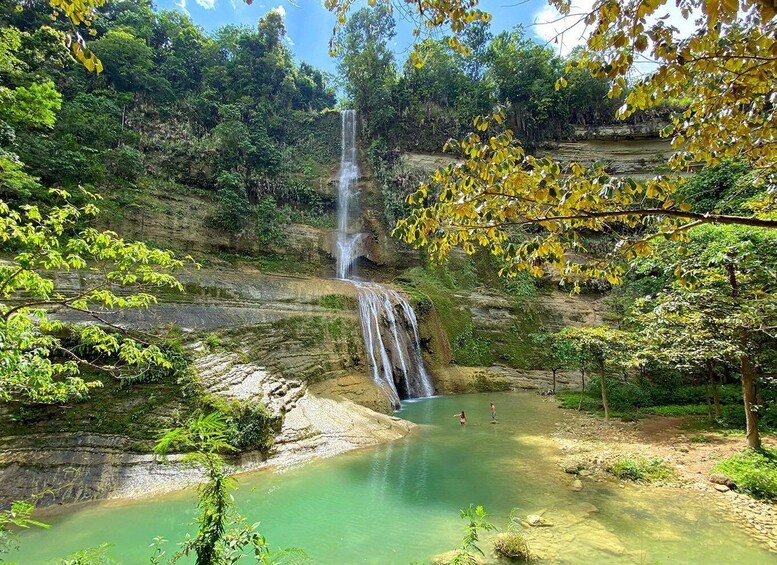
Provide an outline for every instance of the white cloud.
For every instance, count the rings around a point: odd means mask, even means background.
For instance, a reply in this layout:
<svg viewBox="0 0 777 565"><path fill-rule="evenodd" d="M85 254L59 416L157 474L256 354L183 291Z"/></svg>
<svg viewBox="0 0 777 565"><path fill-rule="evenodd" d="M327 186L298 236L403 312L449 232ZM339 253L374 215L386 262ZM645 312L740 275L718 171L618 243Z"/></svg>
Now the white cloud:
<svg viewBox="0 0 777 565"><path fill-rule="evenodd" d="M216 0L195 0L196 3L200 6L205 9L214 9Z"/></svg>
<svg viewBox="0 0 777 565"><path fill-rule="evenodd" d="M550 42L561 55L566 55L579 45L584 45L589 31L582 20L593 8L594 0L575 0L570 8L569 15L563 17L552 5L546 4L534 17L534 28L536 33L540 38Z"/></svg>
<svg viewBox="0 0 777 565"><path fill-rule="evenodd" d="M593 30L593 26L586 26L584 19L587 14L591 12L596 0L573 0L568 16L563 16L552 6L546 5L535 14L534 23L534 30L537 35L553 46L560 55L568 55L574 48L585 44L588 37ZM667 16L665 23L678 29L677 37L681 38L688 37L694 29L694 14L687 19L682 16L679 8L673 2L669 2L658 10L656 14L647 21L648 26L654 23L663 16ZM655 63L647 60L634 64L639 72L646 72L655 67Z"/></svg>
<svg viewBox="0 0 777 565"><path fill-rule="evenodd" d="M187 0L175 0L174 3L179 9L188 15L191 15L186 7L186 4Z"/></svg>
<svg viewBox="0 0 777 565"><path fill-rule="evenodd" d="M279 6L273 8L268 12L276 12L282 17L280 18L285 18L286 14L286 10L284 6L283 5L279 5Z"/></svg>

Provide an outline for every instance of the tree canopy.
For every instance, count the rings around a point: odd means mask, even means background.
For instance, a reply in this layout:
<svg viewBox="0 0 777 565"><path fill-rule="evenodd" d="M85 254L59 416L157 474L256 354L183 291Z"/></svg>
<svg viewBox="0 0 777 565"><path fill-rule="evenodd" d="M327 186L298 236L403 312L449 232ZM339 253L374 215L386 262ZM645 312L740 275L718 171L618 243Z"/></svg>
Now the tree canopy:
<svg viewBox="0 0 777 565"><path fill-rule="evenodd" d="M457 245L472 253L477 246L486 247L505 263L505 274L521 268L539 275L550 266L567 278L604 277L615 283L622 279L622 260L650 253L650 241L658 236L680 240L691 226L711 222L777 228L777 221L770 216L775 200L774 90L776 72L774 7L768 2L721 3L690 0L678 3L683 18L696 23L694 31L685 38L662 17L668 8L667 2L597 2L581 20L590 27L586 51L569 60L554 82L558 91L569 87L571 74L584 67L593 78L608 81L610 98L624 97L616 115L620 120L679 99L683 101L662 134L670 138L675 152L666 164L668 172L642 182L610 175L604 164L560 163L531 156L515 139L523 124L502 110L474 121L475 132L447 146L462 157L462 161L440 170L410 200L417 207L398 227L397 234L410 243L427 248L434 257L441 258ZM683 174L690 166L715 166L731 158L742 159L754 173L750 181L758 192L745 213L731 214L695 210L682 198ZM410 3L424 26L452 30L453 38L462 38L467 27L484 20L475 2L424 0ZM584 235L593 232L619 234L609 254L584 263L576 258L587 253ZM519 69L513 69L499 89L512 89L514 99L523 96L513 89L527 87L526 80L517 80ZM640 79L628 80L643 55L654 61L654 70ZM513 45L498 37L494 51L504 55L507 68L516 57L506 55ZM528 119L542 118L543 104L529 107ZM551 1L561 14L569 15L570 2ZM465 43L457 39L450 46L467 54ZM531 77L543 77L542 67L537 67ZM345 9L349 3L332 3L334 8ZM378 2L400 8L404 3ZM530 58L520 71L531 67Z"/></svg>

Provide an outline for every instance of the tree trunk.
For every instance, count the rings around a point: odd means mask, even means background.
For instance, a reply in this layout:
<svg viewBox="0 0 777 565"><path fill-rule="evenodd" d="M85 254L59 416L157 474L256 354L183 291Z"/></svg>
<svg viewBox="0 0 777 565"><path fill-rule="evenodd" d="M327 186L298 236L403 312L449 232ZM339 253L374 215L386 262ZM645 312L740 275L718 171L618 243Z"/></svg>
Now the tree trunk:
<svg viewBox="0 0 777 565"><path fill-rule="evenodd" d="M556 377L557 369L552 369L552 394L555 395L556 393Z"/></svg>
<svg viewBox="0 0 777 565"><path fill-rule="evenodd" d="M755 369L749 355L744 351L741 356L742 385L743 389L743 397L746 419L746 435L748 447L759 450L761 449L761 441L758 427L759 421L759 415L757 411L757 402L755 376Z"/></svg>
<svg viewBox="0 0 777 565"><path fill-rule="evenodd" d="M708 367L708 371L710 382L712 386L712 391L715 417L719 419L722 415L722 412L719 398L718 385L717 379L715 373L713 364L709 362Z"/></svg>
<svg viewBox="0 0 777 565"><path fill-rule="evenodd" d="M713 410L710 391L710 384L708 380L705 384L705 395L706 401L708 408L708 423L711 425L713 421Z"/></svg>
<svg viewBox="0 0 777 565"><path fill-rule="evenodd" d="M606 383L604 367L602 367L600 372L601 388L601 392L602 402L604 407L605 417L605 422L609 422L609 410L606 391Z"/></svg>
<svg viewBox="0 0 777 565"><path fill-rule="evenodd" d="M757 450L761 450L761 441L758 426L759 420L756 384L756 371L748 351L749 339L748 329L743 327L740 331L740 340L741 352L740 356L743 396L746 420L746 436L749 447ZM729 261L726 266L729 276L729 281L732 290L731 294L735 305L737 305L740 290L733 261Z"/></svg>
<svg viewBox="0 0 777 565"><path fill-rule="evenodd" d="M578 409L576 410L580 411L582 408L584 395L585 385L585 371L582 367L580 370L581 378L581 389Z"/></svg>

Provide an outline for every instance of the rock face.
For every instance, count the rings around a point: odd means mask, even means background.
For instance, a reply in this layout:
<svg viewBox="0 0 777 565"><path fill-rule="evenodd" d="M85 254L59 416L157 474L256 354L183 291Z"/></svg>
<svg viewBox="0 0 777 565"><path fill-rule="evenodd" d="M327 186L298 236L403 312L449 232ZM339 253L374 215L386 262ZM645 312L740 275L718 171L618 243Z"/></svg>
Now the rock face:
<svg viewBox="0 0 777 565"><path fill-rule="evenodd" d="M275 454L247 453L233 463L237 470L249 470L269 465L287 465L404 436L413 426L390 417L391 408L384 394L370 379L356 310L355 287L349 282L305 276L270 275L239 264L198 270L188 268L178 276L188 292L163 296L161 302L147 310L127 311L114 315L111 321L132 328L149 328L172 324L182 328L195 373L205 392L232 402L266 407L274 421L283 422L276 436ZM76 405L80 417L61 422L62 414L71 414L77 410L35 411L41 421L27 426L0 426L0 501L5 502L48 491L39 502L43 505L136 495L154 491L174 489L199 479L198 471L176 464L162 465L149 454L155 431L173 425L197 406L181 401L184 392L174 383L139 384L126 391L120 402L116 400L113 382L86 402ZM56 284L66 292L77 293L84 285L83 273L58 273ZM109 424L115 413L131 414L141 408L144 436L131 426ZM85 319L62 312L59 318L77 323ZM157 402L139 406L138 399L157 398ZM2 419L12 416L0 407Z"/></svg>
<svg viewBox="0 0 777 565"><path fill-rule="evenodd" d="M186 290L182 293L171 292L161 297L161 302L146 309L126 310L105 316L112 322L129 327L150 328L174 324L185 330L196 330L243 326L303 315L326 316L355 316L355 288L350 282L312 277L269 274L243 267L227 269L188 269L176 275ZM76 294L83 290L83 275L75 272L58 272L55 284L65 292ZM325 307L320 304L330 297L337 297L348 306L348 301L353 302L353 308L335 309ZM58 312L54 317L68 321L82 321L87 319L72 312Z"/></svg>
<svg viewBox="0 0 777 565"><path fill-rule="evenodd" d="M264 405L273 417L283 421L269 457L256 453L246 453L232 463L234 470L240 472L271 466L286 466L402 437L413 428L413 424L373 410L391 413L387 399L361 368L362 350L355 319L326 317L275 321L222 334L222 344L212 352L202 341L194 342L189 348L194 358L194 366L206 391L229 401ZM41 505L133 496L178 489L201 479L200 471L183 465L174 456L166 466L152 455L136 452L136 439L126 435L78 432L74 433L48 433L0 438L0 504L42 493Z"/></svg>
<svg viewBox="0 0 777 565"><path fill-rule="evenodd" d="M202 472L180 462L180 457L172 456L166 465L153 455L129 452L131 442L126 436L82 433L42 436L12 437L0 439L0 505L42 494L37 506L112 498L135 497L176 490L198 482L202 479ZM230 461L231 470L238 473L270 467L285 467L404 437L415 427L412 423L376 412L348 400L320 397L306 391L303 385L293 401L283 405L287 412L273 451L268 458L254 452L246 453Z"/></svg>
<svg viewBox="0 0 777 565"><path fill-rule="evenodd" d="M192 194L168 192L146 195L144 208L130 207L124 209L122 217L104 228L114 230L129 239L158 242L165 246L184 250L188 253L228 253L242 255L256 255L262 253L273 253L293 257L312 265L324 265L330 263L326 240L327 230L301 224L292 224L284 227L283 238L277 243L261 244L254 234L234 235L209 227L208 218L214 214L216 203L209 198Z"/></svg>

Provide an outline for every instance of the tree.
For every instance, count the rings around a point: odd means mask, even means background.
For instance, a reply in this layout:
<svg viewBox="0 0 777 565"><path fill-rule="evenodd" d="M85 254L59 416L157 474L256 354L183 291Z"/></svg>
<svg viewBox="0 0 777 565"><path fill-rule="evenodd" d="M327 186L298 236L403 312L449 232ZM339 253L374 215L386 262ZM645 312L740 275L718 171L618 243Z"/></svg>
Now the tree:
<svg viewBox="0 0 777 565"><path fill-rule="evenodd" d="M19 211L0 200L0 244L14 252L12 259L0 265L0 333L3 337L3 346L0 350L0 401L21 400L36 403L63 402L71 398L83 398L91 387L100 386L100 381L84 381L79 374L85 367L119 378L141 378L154 372L173 369L173 363L151 336L130 332L110 322L108 318L114 309L145 308L157 300L150 290L165 287L182 290L182 286L169 271L184 264L170 252L154 249L141 243L126 242L114 233L81 226L83 219L96 215L98 210L92 203L79 207L68 201L69 195L62 191L50 191L62 201L54 206L25 205ZM82 283L80 290L67 292L56 287L56 270L83 270ZM50 317L50 313L67 310L95 323L68 326Z"/></svg>
<svg viewBox="0 0 777 565"><path fill-rule="evenodd" d="M487 56L489 63L488 74L492 77L498 88L498 100L504 104L507 123L515 135L526 141L533 142L542 138L546 139L558 136L568 125L568 117L561 102L563 94L553 87L562 68L561 62L549 47L543 46L525 38L522 29L519 28L511 32L504 32L495 37L489 46Z"/></svg>
<svg viewBox="0 0 777 565"><path fill-rule="evenodd" d="M608 372L614 369L622 369L626 364L626 351L630 338L628 333L603 326L596 327L566 328L560 332L562 338L571 341L575 348L579 351L579 355L599 373L601 396L605 417L605 421L609 421L609 405L607 399L606 379Z"/></svg>
<svg viewBox="0 0 777 565"><path fill-rule="evenodd" d="M435 190L424 184L411 199L419 208L398 226L397 234L413 245L426 247L433 257L440 258L457 245L472 253L478 245L486 248L505 261L505 273L521 268L539 275L549 266L568 278L605 277L614 283L622 281L623 268L618 259L631 259L650 251L649 240L655 237L682 239L689 228L700 223L735 224L776 228L777 221L767 214L775 206L777 146L770 141L777 137L775 109L769 95L777 89L774 7L769 0L734 2L683 0L679 5L684 19L694 22L695 30L688 38L680 38L675 28L666 24L667 0L645 3L598 0L581 20L592 27L584 57L569 62L567 71L582 65L597 78L611 80L610 97L626 96L617 116L621 119L681 97L686 102L663 134L670 137L676 152L667 163L669 174L642 181L611 176L603 164L559 163L526 155L511 131L502 129L503 114L475 121L476 132L449 146L463 156L463 162L439 170L432 178ZM680 199L679 189L685 181L679 173L695 162L713 166L728 158L744 158L755 173L754 183L762 190L760 202L749 213L731 215L695 211ZM452 29L455 35L483 17L474 0L413 0L423 27ZM620 235L608 255L585 263L573 258L587 251L584 236L592 231ZM626 78L644 53L658 62L654 71L627 89ZM350 2L331 1L328 5L342 15L347 12ZM562 13L569 15L571 3L565 0L550 0ZM563 89L570 81L559 75L555 88ZM493 123L493 131L485 138L480 137ZM460 40L451 44L467 52ZM525 236L517 242L516 231Z"/></svg>
<svg viewBox="0 0 777 565"><path fill-rule="evenodd" d="M636 316L648 354L680 366L701 368L711 373L712 364L731 362L738 364L741 374L748 446L760 449L759 417L764 405L764 375L773 370L775 361L771 353L777 341L777 282L774 276L777 265L777 236L767 231L730 226L723 228L705 226L692 230L685 254L672 266L678 279L656 296L655 305Z"/></svg>
<svg viewBox="0 0 777 565"><path fill-rule="evenodd" d="M237 512L231 492L235 487L235 481L228 474L222 454L238 451L228 439L230 433L226 418L218 411L207 415L199 414L188 420L183 426L166 431L160 438L154 451L165 460L172 449L185 451L183 462L202 468L205 474L205 482L198 488L198 532L194 538L187 536L180 549L170 560L174 563L195 553L197 565L229 565L239 562L249 550L256 562L266 565L278 562L278 558L290 555L305 556L299 549L285 549L271 553L266 540L258 531L258 523L250 524ZM155 557L159 563L161 550L157 547Z"/></svg>
<svg viewBox="0 0 777 565"><path fill-rule="evenodd" d="M381 134L389 129L394 118L393 105L389 103L391 94L391 87L395 79L394 57L387 43L395 36L395 24L390 12L384 7L379 7L373 10L365 8L355 12L346 25L339 31L338 38L342 46L338 54L338 66L341 74L346 80L346 89L356 108L366 120L372 135Z"/></svg>
<svg viewBox="0 0 777 565"><path fill-rule="evenodd" d="M173 362L153 336L130 332L107 320L113 310L146 307L157 300L150 291L161 288L183 289L171 272L184 264L173 253L126 241L109 231L99 231L86 223L99 212L90 193L84 192L78 204L66 190L46 189L24 170L24 165L12 151L13 145L0 142L0 245L11 257L0 266L0 402L16 400L35 403L52 403L85 396L90 388L102 384L97 380L87 382L81 376L81 370L87 368L119 378L145 378L152 374L174 370ZM0 93L6 97L0 119L12 143L18 128L43 129L53 125L60 98L50 82L43 81L12 89L0 86ZM81 270L80 289L67 291L58 286L56 275L57 271ZM49 316L57 311L69 311L94 323L68 326ZM9 51L14 52L19 46L12 43ZM11 72L16 71L13 61L9 67Z"/></svg>
<svg viewBox="0 0 777 565"><path fill-rule="evenodd" d="M47 0L52 10L52 19L61 19L70 27L66 35L68 46L74 56L91 72L101 73L103 69L102 63L87 46L86 42L82 34L83 28L90 28L93 24L98 10L106 5L109 0L81 0L77 1L67 0ZM14 3L17 10L23 10L25 7L24 3L15 0ZM94 35L94 30L90 30L90 34Z"/></svg>
<svg viewBox="0 0 777 565"><path fill-rule="evenodd" d="M571 368L578 364L579 361L574 342L569 339L566 335L560 332L550 332L547 331L531 336L535 346L534 350L537 356L536 363L541 367L552 371L552 393L556 395L556 385L557 373L562 370Z"/></svg>
<svg viewBox="0 0 777 565"><path fill-rule="evenodd" d="M111 29L105 35L93 43L92 47L102 60L105 67L105 76L121 91L144 92L156 82L157 78L154 74L155 67L153 59L153 50L145 41L122 29L115 30Z"/></svg>

